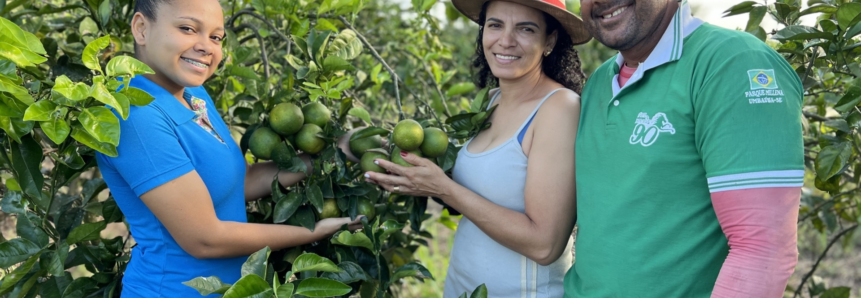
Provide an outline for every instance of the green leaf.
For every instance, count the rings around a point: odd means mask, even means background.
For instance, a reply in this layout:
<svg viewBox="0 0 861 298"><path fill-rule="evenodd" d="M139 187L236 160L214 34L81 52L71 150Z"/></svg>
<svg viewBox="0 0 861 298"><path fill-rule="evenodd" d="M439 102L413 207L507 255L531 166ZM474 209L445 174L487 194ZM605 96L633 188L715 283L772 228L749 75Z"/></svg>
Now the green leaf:
<svg viewBox="0 0 861 298"><path fill-rule="evenodd" d="M5 242L0 243L0 268L8 268L15 264L22 262L39 253L41 249L38 245L28 240L21 238L16 238Z"/></svg>
<svg viewBox="0 0 861 298"><path fill-rule="evenodd" d="M100 152L104 154L113 157L119 156L116 150L116 146L108 143L100 142L83 128L80 123L76 122L72 126L71 134L72 138L83 144Z"/></svg>
<svg viewBox="0 0 861 298"><path fill-rule="evenodd" d="M489 87L486 87L480 90L476 96L473 100L470 106L469 112L474 113L480 112L487 104L488 100Z"/></svg>
<svg viewBox="0 0 861 298"><path fill-rule="evenodd" d="M261 277L266 277L267 260L271 252L270 248L267 246L249 256L245 263L241 267L241 276L252 275L257 275Z"/></svg>
<svg viewBox="0 0 861 298"><path fill-rule="evenodd" d="M724 12L724 17L741 14L746 13L752 10L754 6L758 3L754 1L746 1L741 3L737 4L725 11Z"/></svg>
<svg viewBox="0 0 861 298"><path fill-rule="evenodd" d="M476 87L473 83L469 82L463 82L454 85L447 90L446 95L448 97L450 97L458 95L462 95L473 91Z"/></svg>
<svg viewBox="0 0 861 298"><path fill-rule="evenodd" d="M835 287L829 289L823 293L820 297L821 298L849 298L851 293L851 289L848 287Z"/></svg>
<svg viewBox="0 0 861 298"><path fill-rule="evenodd" d="M16 141L20 143L23 137L31 131L35 123L31 121L24 121L18 118L4 117L0 116L0 127L11 137Z"/></svg>
<svg viewBox="0 0 861 298"><path fill-rule="evenodd" d="M746 27L745 32L753 32L760 27L760 25L767 11L767 7L763 6L756 6L750 11L749 16L749 20Z"/></svg>
<svg viewBox="0 0 861 298"><path fill-rule="evenodd" d="M233 76L241 77L244 78L256 81L261 81L261 79L259 75L253 69L246 67L241 66L237 66L233 65L235 66L230 67L230 71L229 73Z"/></svg>
<svg viewBox="0 0 861 298"><path fill-rule="evenodd" d="M323 208L323 198L322 191L318 185L315 184L310 186L305 189L305 194L309 201L313 206L313 207L317 209L317 212L322 212Z"/></svg>
<svg viewBox="0 0 861 298"><path fill-rule="evenodd" d="M109 106L117 111L121 116L125 120L128 116L128 102L122 103L119 101L123 99L116 98L111 94L103 83L98 82L93 84L91 92L91 96L97 100Z"/></svg>
<svg viewBox="0 0 861 298"><path fill-rule="evenodd" d="M242 277L232 286L225 292L223 298L270 298L273 294L273 290L267 282L261 277L255 274L251 274Z"/></svg>
<svg viewBox="0 0 861 298"><path fill-rule="evenodd" d="M470 296L470 298L487 298L488 296L488 292L485 284L483 283L477 287Z"/></svg>
<svg viewBox="0 0 861 298"><path fill-rule="evenodd" d="M36 53L34 54L46 55L47 53L38 38L34 34L25 31L12 22L4 18L0 17L0 36L4 36L6 40L21 48Z"/></svg>
<svg viewBox="0 0 861 298"><path fill-rule="evenodd" d="M420 8L420 12L425 12L429 11L432 6L438 1L436 0L422 0L422 4Z"/></svg>
<svg viewBox="0 0 861 298"><path fill-rule="evenodd" d="M5 40L0 35L0 56L11 61L20 67L32 67L36 64L44 63L47 59L33 52L26 49L17 47Z"/></svg>
<svg viewBox="0 0 861 298"><path fill-rule="evenodd" d="M349 62L342 58L334 55L330 55L325 58L323 64L323 69L326 71L334 72L343 70L352 71L356 69Z"/></svg>
<svg viewBox="0 0 861 298"><path fill-rule="evenodd" d="M98 288L98 283L93 279L89 277L81 277L74 280L68 285L63 293L62 298L83 298L88 296L93 291Z"/></svg>
<svg viewBox="0 0 861 298"><path fill-rule="evenodd" d="M130 56L116 56L109 61L106 67L106 74L113 77L120 76L129 76L133 77L138 75L147 74L154 74L155 72L146 64Z"/></svg>
<svg viewBox="0 0 861 298"><path fill-rule="evenodd" d="M43 154L41 146L30 136L22 137L20 144L14 142L10 144L11 153L10 158L11 163L20 187L29 197L39 200L42 195L42 189L44 181L44 177L40 171Z"/></svg>
<svg viewBox="0 0 861 298"><path fill-rule="evenodd" d="M291 192L285 196L279 197L273 212L273 223L281 223L285 221L291 217L296 211L303 202L302 197L299 193Z"/></svg>
<svg viewBox="0 0 861 298"><path fill-rule="evenodd" d="M49 265L48 272L56 276L62 276L64 273L65 267L64 265L69 253L70 248L68 244L64 242L58 242L56 249L52 255Z"/></svg>
<svg viewBox="0 0 861 298"><path fill-rule="evenodd" d="M352 233L348 231L339 231L332 239L331 241L333 244L349 246L362 247L366 248L374 252L374 246L370 238L362 232Z"/></svg>
<svg viewBox="0 0 861 298"><path fill-rule="evenodd" d="M380 241L385 241L390 234L400 231L405 227L405 223L400 223L395 220L386 220L380 227L383 232L380 236Z"/></svg>
<svg viewBox="0 0 861 298"><path fill-rule="evenodd" d="M295 286L291 283L286 283L276 288L275 293L276 298L291 298L293 295L293 291ZM277 279L277 274L275 278Z"/></svg>
<svg viewBox="0 0 861 298"><path fill-rule="evenodd" d="M361 266L353 262L347 261L343 261L337 265L342 270L339 272L329 272L325 273L320 277L338 281L347 284L353 283L359 281L367 281L372 279L368 276Z"/></svg>
<svg viewBox="0 0 861 298"><path fill-rule="evenodd" d="M107 27L109 23L112 11L112 8L111 1L105 0L99 5L98 14L99 14L100 22L101 23L103 27Z"/></svg>
<svg viewBox="0 0 861 298"><path fill-rule="evenodd" d="M390 134L390 131L378 127L370 126L360 130L356 132L351 136L350 140L356 140L376 135L386 136Z"/></svg>
<svg viewBox="0 0 861 298"><path fill-rule="evenodd" d="M0 92L6 92L23 104L28 106L34 103L34 100L26 88L20 86L8 79L4 77L0 77Z"/></svg>
<svg viewBox="0 0 861 298"><path fill-rule="evenodd" d="M316 226L316 222L314 212L307 206L303 206L298 209L294 215L296 224L297 222L301 226L306 228L313 232ZM287 222L290 223L290 221Z"/></svg>
<svg viewBox="0 0 861 298"><path fill-rule="evenodd" d="M837 11L837 7L828 4L824 4L822 5L812 6L807 8L807 9L802 10L799 14L799 16L802 16L815 13L823 13L832 14L836 12Z"/></svg>
<svg viewBox="0 0 861 298"><path fill-rule="evenodd" d="M416 263L409 263L402 266L395 270L392 274L392 281L395 281L405 277L412 277L424 279L427 278L434 279L429 270L420 264Z"/></svg>
<svg viewBox="0 0 861 298"><path fill-rule="evenodd" d="M861 3L845 3L841 4L837 11L836 16L840 29L845 30L850 27L857 23L861 20Z"/></svg>
<svg viewBox="0 0 861 298"><path fill-rule="evenodd" d="M845 93L838 101L834 106L834 109L840 112L846 112L852 109L860 103L861 103L861 78L860 78L853 81L847 88Z"/></svg>
<svg viewBox="0 0 861 298"><path fill-rule="evenodd" d="M224 294L232 285L224 283L216 276L211 276L209 277L198 277L191 280L181 283L187 286L191 287L198 291L202 296L207 296L211 294Z"/></svg>
<svg viewBox="0 0 861 298"><path fill-rule="evenodd" d="M851 157L852 151L851 145L847 142L843 142L831 145L824 148L820 151L815 160L815 164L816 174L818 178L824 181L829 179L835 175L839 174Z"/></svg>
<svg viewBox="0 0 861 298"><path fill-rule="evenodd" d="M29 273L38 260L40 255L33 255L26 260L26 262L18 267L8 275L4 277L0 286L0 297L11 291L15 286L25 275Z"/></svg>
<svg viewBox="0 0 861 298"><path fill-rule="evenodd" d="M311 271L334 272L341 272L341 269L330 260L313 253L304 253L295 259L293 263L292 271L297 273L300 272Z"/></svg>
<svg viewBox="0 0 861 298"><path fill-rule="evenodd" d="M54 118L48 121L43 121L39 123L43 131L48 137L52 141L56 144L62 143L68 136L71 130L71 129L67 121L63 118Z"/></svg>
<svg viewBox="0 0 861 298"><path fill-rule="evenodd" d="M0 116L18 118L22 118L28 106L21 103L2 94L0 94Z"/></svg>
<svg viewBox="0 0 861 298"><path fill-rule="evenodd" d="M354 107L349 110L348 114L356 117L365 121L365 123L369 124L373 124L372 120L371 122L371 117L368 111L361 107ZM385 132L388 133L388 131Z"/></svg>
<svg viewBox="0 0 861 298"><path fill-rule="evenodd" d="M108 108L101 106L97 106L84 109L81 113L78 118L82 125L90 135L94 136L97 141L111 144L115 146L119 146L120 132L119 119Z"/></svg>
<svg viewBox="0 0 861 298"><path fill-rule="evenodd" d="M352 291L352 287L337 281L320 278L309 278L301 281L298 286L295 293L297 295L301 295L309 297L329 297L346 295L348 293Z"/></svg>
<svg viewBox="0 0 861 298"><path fill-rule="evenodd" d="M89 241L96 240L100 239L100 232L106 228L107 224L105 221L100 221L93 223L86 223L76 227L71 231L66 240L67 244L75 244L84 241Z"/></svg>
<svg viewBox="0 0 861 298"><path fill-rule="evenodd" d="M86 17L80 24L78 28L79 31L81 35L91 34L95 34L99 32L98 26L94 20L88 17Z"/></svg>
<svg viewBox="0 0 861 298"><path fill-rule="evenodd" d="M137 106L143 106L147 105L152 102L155 98L151 95L145 91L141 89L133 87L126 87L119 92L124 95L128 98L130 104Z"/></svg>
<svg viewBox="0 0 861 298"><path fill-rule="evenodd" d="M46 246L49 242L49 237L41 228L36 226L31 220L32 215L34 220L38 220L38 217L33 216L31 212L30 214L23 214L18 216L16 226L16 232L19 237L29 240L39 246L42 247Z"/></svg>
<svg viewBox="0 0 861 298"><path fill-rule="evenodd" d="M338 49L331 49L333 51L330 54L341 58L345 60L351 60L356 58L360 55L363 50L364 45L362 43L355 33L355 32L349 29L344 29L336 38L336 40L340 40Z"/></svg>
<svg viewBox="0 0 861 298"><path fill-rule="evenodd" d="M29 106L25 112L23 120L28 121L46 121L51 120L53 113L57 107L57 105L49 100L41 100Z"/></svg>
<svg viewBox="0 0 861 298"><path fill-rule="evenodd" d="M106 48L110 45L110 36L103 36L87 44L82 54L81 58L85 66L90 69L99 73L103 73L99 60L98 55L100 51Z"/></svg>
<svg viewBox="0 0 861 298"><path fill-rule="evenodd" d="M17 81L21 78L17 74L17 69L15 64L11 60L0 59L0 76L4 76L13 81Z"/></svg>
<svg viewBox="0 0 861 298"><path fill-rule="evenodd" d="M792 40L806 40L818 38L833 39L834 35L829 32L822 32L815 28L807 26L799 25L792 25L782 29L772 36L773 39L781 41Z"/></svg>
<svg viewBox="0 0 861 298"><path fill-rule="evenodd" d="M90 92L90 88L84 83L73 83L69 78L64 75L60 75L55 81L54 86L52 90L71 100L76 101L80 101L85 99L89 97Z"/></svg>

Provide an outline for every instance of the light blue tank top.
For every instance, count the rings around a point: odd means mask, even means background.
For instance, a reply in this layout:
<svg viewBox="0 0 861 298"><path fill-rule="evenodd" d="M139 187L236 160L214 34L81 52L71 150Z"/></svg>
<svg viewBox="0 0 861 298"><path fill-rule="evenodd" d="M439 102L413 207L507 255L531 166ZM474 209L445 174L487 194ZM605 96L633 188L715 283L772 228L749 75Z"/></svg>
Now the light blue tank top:
<svg viewBox="0 0 861 298"><path fill-rule="evenodd" d="M500 298L518 298L563 297L563 276L574 262L571 253L573 242L570 237L565 251L559 259L547 266L542 266L514 251L505 247L489 237L467 218L463 216L456 232L444 289L444 298L455 298L465 292L471 291L484 282L487 286L489 297ZM528 158L524 153L518 137L525 130L540 107L549 97L560 89L555 89L544 98L512 137L501 145L480 153L470 153L467 148L471 140L464 145L459 152L453 172L453 179L458 183L496 204L520 212L525 212L524 196ZM499 96L498 92L491 100L491 104Z"/></svg>

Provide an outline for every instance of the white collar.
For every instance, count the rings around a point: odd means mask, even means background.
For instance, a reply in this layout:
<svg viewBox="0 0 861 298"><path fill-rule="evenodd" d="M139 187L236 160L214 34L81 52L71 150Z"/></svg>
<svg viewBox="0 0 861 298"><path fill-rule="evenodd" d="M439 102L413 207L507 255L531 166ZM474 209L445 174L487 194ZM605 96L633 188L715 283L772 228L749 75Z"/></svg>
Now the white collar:
<svg viewBox="0 0 861 298"><path fill-rule="evenodd" d="M703 24L703 21L692 16L690 7L687 0L683 0L680 7L674 16L672 22L666 30L655 48L643 63L641 63L637 69L624 86L629 86L641 79L646 71L660 66L667 63L679 60L681 58L683 50L683 39L696 30L699 26ZM618 74L612 80L613 94L614 98L623 88L618 85ZM617 66L621 69L624 59L620 52L616 57Z"/></svg>

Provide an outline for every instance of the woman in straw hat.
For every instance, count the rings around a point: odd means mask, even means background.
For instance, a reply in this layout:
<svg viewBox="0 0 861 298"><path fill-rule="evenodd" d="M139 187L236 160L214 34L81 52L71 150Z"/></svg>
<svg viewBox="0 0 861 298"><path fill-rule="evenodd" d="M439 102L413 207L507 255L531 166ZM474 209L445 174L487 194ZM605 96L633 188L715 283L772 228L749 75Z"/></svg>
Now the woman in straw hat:
<svg viewBox="0 0 861 298"><path fill-rule="evenodd" d="M492 125L461 147L451 180L431 161L403 152L402 157L416 167L402 167L383 160L376 162L394 174L366 173L367 179L393 192L408 195L438 197L464 215L457 230L445 286L445 297L456 297L485 283L491 297L561 297L563 277L572 263L572 240L570 236L576 218L575 201L574 145L580 113L580 92L585 79L574 46L590 39L579 18L567 11L560 0L453 0L454 7L480 25L473 64L477 71L475 79L478 87L499 86L490 92L491 104L497 107L489 119Z"/></svg>

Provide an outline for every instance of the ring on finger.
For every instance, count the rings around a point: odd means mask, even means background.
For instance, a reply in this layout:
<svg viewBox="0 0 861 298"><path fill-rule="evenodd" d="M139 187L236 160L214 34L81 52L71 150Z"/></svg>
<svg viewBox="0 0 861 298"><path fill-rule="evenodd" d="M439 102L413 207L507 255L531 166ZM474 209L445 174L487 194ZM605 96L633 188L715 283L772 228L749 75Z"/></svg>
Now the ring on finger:
<svg viewBox="0 0 861 298"><path fill-rule="evenodd" d="M394 186L393 188L393 192L396 193L400 192L399 191L399 186Z"/></svg>

